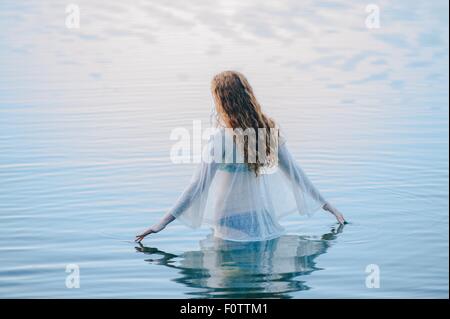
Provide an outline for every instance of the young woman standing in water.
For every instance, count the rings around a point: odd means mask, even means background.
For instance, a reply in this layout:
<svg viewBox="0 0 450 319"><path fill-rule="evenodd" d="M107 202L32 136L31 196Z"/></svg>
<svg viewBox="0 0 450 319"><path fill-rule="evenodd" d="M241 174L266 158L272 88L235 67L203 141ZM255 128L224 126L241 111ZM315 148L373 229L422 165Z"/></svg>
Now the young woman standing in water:
<svg viewBox="0 0 450 319"><path fill-rule="evenodd" d="M341 225L345 223L344 217L338 210L325 200L296 162L288 149L284 136L280 134L276 122L264 114L247 79L240 72L226 71L216 75L212 81L212 88L218 125L216 132L208 144L207 152L188 186L175 204L162 219L159 223L149 228L143 233L136 236L136 241L140 242L149 234L158 233L174 220L178 219L193 228L208 224L214 229L214 236L227 240L238 241L253 241L266 240L278 237L285 231L278 221L282 217L291 213L296 213L310 215L321 208L333 215ZM230 158L230 148L222 147L223 140L231 142L231 161Z"/></svg>

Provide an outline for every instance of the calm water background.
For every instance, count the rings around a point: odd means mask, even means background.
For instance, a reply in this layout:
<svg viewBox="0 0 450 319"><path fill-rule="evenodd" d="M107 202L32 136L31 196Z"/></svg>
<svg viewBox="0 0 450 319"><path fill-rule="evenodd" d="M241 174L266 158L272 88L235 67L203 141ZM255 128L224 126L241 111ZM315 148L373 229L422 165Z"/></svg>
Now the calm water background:
<svg viewBox="0 0 450 319"><path fill-rule="evenodd" d="M81 10L81 29L66 29L65 1L0 1L0 297L136 297L164 298L241 297L325 298L448 297L448 171L448 53L448 1L379 1L381 26L378 30L366 28L366 1L219 1L213 6L210 1L76 1ZM310 219L291 216L282 221L290 234L274 241L244 245L221 242L208 237L209 229L193 231L176 222L161 233L146 239L144 249L131 242L135 234L157 221L185 187L195 166L170 164L171 130L176 127L192 128L192 120L201 119L207 125L212 102L208 85L213 74L224 69L238 69L248 76L263 107L285 128L292 151L323 194L340 209L351 223L338 230L332 217L322 212ZM79 264L82 283L80 289L66 289L66 264ZM380 266L380 289L366 289L366 266L372 264Z"/></svg>

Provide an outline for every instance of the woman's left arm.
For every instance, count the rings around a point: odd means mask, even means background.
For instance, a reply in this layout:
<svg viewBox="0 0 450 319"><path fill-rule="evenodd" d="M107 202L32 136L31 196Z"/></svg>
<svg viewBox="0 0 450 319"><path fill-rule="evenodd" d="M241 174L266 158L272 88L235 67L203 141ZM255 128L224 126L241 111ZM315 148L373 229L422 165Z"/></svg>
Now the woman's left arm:
<svg viewBox="0 0 450 319"><path fill-rule="evenodd" d="M148 235L153 233L157 233L164 229L168 224L175 220L175 218L172 214L168 213L162 218L162 219L159 223L152 226L147 229L141 234L137 235L135 240L136 242L140 242Z"/></svg>
<svg viewBox="0 0 450 319"><path fill-rule="evenodd" d="M157 233L164 229L167 225L173 221L191 206L192 202L204 191L208 189L211 181L214 176L217 169L217 164L214 162L210 163L202 162L193 176L190 183L179 197L175 204L164 216L160 221L160 222L150 227L141 234L137 235L135 241L138 242L142 241L146 236L153 233Z"/></svg>

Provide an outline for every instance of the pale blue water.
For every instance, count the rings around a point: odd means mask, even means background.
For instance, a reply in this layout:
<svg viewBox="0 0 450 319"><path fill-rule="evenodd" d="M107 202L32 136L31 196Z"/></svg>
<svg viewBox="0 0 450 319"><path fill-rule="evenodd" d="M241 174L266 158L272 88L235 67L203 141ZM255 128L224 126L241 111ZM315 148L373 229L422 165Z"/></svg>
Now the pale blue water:
<svg viewBox="0 0 450 319"><path fill-rule="evenodd" d="M358 1L221 1L213 7L210 1L138 1L126 2L76 1L81 10L81 29L65 28L65 3L58 1L0 1L0 297L48 297L201 298L205 297L366 298L448 298L448 184L449 180L448 137L448 1L380 1L380 29L367 29L365 3ZM169 160L171 130L176 127L192 128L192 120L202 119L206 125L212 103L208 87L212 75L224 69L238 69L248 76L262 105L285 129L293 153L324 195L340 209L351 223L338 230L332 217L320 212L311 219L291 216L283 221L289 235L273 241L246 245L214 241L207 230L193 231L174 221L165 231L145 240L145 249L132 243L135 234L154 223L169 208L189 180L194 165L173 165ZM65 287L67 263L80 266L80 289L69 289ZM371 263L380 266L380 288L366 288L366 269Z"/></svg>

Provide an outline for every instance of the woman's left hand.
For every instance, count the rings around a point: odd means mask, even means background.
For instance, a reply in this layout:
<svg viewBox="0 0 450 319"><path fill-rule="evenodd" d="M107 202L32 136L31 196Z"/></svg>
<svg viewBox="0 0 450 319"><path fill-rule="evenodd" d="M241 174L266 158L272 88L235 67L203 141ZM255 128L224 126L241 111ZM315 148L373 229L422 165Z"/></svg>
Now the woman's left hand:
<svg viewBox="0 0 450 319"><path fill-rule="evenodd" d="M157 225L156 225L149 228L143 233L136 236L135 242L136 242L140 243L146 236L153 233L157 233L161 231L164 227Z"/></svg>

